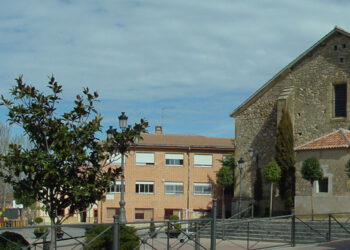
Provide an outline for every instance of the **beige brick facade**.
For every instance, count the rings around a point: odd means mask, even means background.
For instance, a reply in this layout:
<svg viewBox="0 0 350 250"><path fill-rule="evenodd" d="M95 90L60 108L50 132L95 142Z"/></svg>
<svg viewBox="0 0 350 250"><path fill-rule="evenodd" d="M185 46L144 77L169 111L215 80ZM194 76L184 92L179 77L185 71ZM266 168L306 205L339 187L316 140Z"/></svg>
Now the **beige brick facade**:
<svg viewBox="0 0 350 250"><path fill-rule="evenodd" d="M215 185L216 173L222 166L221 162L223 155L227 155L233 153L233 148L232 139L228 138L214 138L197 136L175 135L164 135L159 133L157 134L149 134L144 136L145 140L130 151L126 158L125 169L125 184L126 218L128 222L134 221L138 219L136 214L143 214L145 220L149 220L151 216L155 220L164 220L166 212L179 215L182 219L198 217L211 209L212 198L219 196L217 185ZM119 209L120 193L107 193L106 200L98 204L98 221L107 222L112 222L112 212L108 213L107 209ZM136 153L154 153L154 164L150 165L136 165ZM208 167L202 167L194 166L194 155L212 155L212 166ZM183 166L166 166L165 154L179 154L183 155ZM198 195L194 194L194 183L212 183L212 192L208 195ZM154 188L153 193L149 194L136 193L135 186L137 182L154 182ZM165 182L183 183L183 194L165 194ZM174 210L172 213L170 209Z"/></svg>

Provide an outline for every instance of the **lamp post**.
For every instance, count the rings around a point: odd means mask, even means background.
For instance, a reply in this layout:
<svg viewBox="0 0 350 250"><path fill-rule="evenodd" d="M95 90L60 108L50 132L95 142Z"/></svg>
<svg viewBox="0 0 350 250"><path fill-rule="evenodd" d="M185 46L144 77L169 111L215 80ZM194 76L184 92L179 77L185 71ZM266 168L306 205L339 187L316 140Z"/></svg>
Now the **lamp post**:
<svg viewBox="0 0 350 250"><path fill-rule="evenodd" d="M119 203L120 207L119 214L120 223L121 223L125 224L126 223L125 202L124 196L125 192L125 184L124 167L125 165L124 160L125 156L125 152L121 152L121 182L120 199ZM125 114L125 112L121 112L123 113L118 117L119 121L119 126L123 133L127 126L127 121L128 117ZM114 134L118 131L111 126L110 127L107 131L107 137L110 141L114 139Z"/></svg>
<svg viewBox="0 0 350 250"><path fill-rule="evenodd" d="M241 157L239 161L238 162L238 166L240 173L240 183L239 198L239 218L241 217L241 213L240 215L241 210L242 194L242 171L244 168L244 164L245 162L242 157Z"/></svg>

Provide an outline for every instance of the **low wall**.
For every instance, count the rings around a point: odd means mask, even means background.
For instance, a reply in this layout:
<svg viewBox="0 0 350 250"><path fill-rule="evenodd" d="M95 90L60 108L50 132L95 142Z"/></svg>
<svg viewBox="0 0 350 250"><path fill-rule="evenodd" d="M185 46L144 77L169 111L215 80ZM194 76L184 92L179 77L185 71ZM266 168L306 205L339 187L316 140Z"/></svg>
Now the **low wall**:
<svg viewBox="0 0 350 250"><path fill-rule="evenodd" d="M350 212L350 196L315 196L313 197L314 205L314 213L322 214L325 213L333 213ZM311 214L311 196L295 196L295 213L298 214Z"/></svg>

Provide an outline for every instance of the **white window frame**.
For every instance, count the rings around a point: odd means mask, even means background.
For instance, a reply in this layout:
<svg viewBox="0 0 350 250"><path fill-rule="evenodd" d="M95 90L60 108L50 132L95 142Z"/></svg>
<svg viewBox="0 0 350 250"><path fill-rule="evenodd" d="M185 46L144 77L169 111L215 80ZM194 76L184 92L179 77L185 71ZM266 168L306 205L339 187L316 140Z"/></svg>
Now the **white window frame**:
<svg viewBox="0 0 350 250"><path fill-rule="evenodd" d="M111 185L107 190L107 193L120 193L121 187L121 181L113 181L112 180ZM111 187L112 185L114 190L120 189L118 190L120 191L111 191L112 189ZM124 183L124 188L125 186L125 181ZM119 188L116 187L119 186Z"/></svg>
<svg viewBox="0 0 350 250"><path fill-rule="evenodd" d="M140 194L154 194L155 190L154 182L150 181L136 181L135 186L135 193ZM144 191L145 189L150 190L149 185L153 185L153 190L152 192L148 191L145 191L141 192L141 186L138 187L138 193L137 190L137 185L145 185L144 187Z"/></svg>
<svg viewBox="0 0 350 250"><path fill-rule="evenodd" d="M164 185L164 193L168 195L180 195L184 193L184 183L182 182L165 182ZM174 191L172 192L167 191L166 186L172 186L174 187ZM182 192L180 193L181 192L176 192L176 186L181 186L182 188Z"/></svg>
<svg viewBox="0 0 350 250"><path fill-rule="evenodd" d="M212 184L210 183L194 183L193 187L193 191L194 195L212 195ZM196 193L196 186L199 187L210 187L210 193Z"/></svg>
<svg viewBox="0 0 350 250"><path fill-rule="evenodd" d="M320 192L319 187L319 181L316 181L315 184L315 193L320 194L329 194L330 192L330 178L328 176L324 176L323 179L326 179L327 177L327 190L329 191L325 192Z"/></svg>
<svg viewBox="0 0 350 250"><path fill-rule="evenodd" d="M195 154L194 157L194 166L197 167L212 167L213 163L213 155L211 154ZM206 161L205 158L209 158L209 156L211 160L210 164L209 161Z"/></svg>
<svg viewBox="0 0 350 250"><path fill-rule="evenodd" d="M136 152L136 165L146 166L150 165L154 165L155 161L154 153L140 152Z"/></svg>
<svg viewBox="0 0 350 250"><path fill-rule="evenodd" d="M171 153L166 153L165 156L165 165L168 166L182 166L180 167L184 166L184 156L183 154ZM167 164L167 160L179 160L181 161L182 159L182 164Z"/></svg>

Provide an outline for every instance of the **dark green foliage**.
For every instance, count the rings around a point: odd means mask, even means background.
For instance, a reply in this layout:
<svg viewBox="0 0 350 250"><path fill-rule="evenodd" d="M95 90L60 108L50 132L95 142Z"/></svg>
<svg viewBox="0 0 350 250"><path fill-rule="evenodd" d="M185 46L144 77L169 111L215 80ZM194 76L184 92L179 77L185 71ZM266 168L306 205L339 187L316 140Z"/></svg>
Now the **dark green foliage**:
<svg viewBox="0 0 350 250"><path fill-rule="evenodd" d="M154 231L155 233L156 228L152 217L149 229L149 232L153 233Z"/></svg>
<svg viewBox="0 0 350 250"><path fill-rule="evenodd" d="M5 250L14 250L23 249L20 247L25 247L29 245L29 242L25 240L25 238L21 235L17 233L13 232L9 232L7 231L2 233L1 232L0 243L0 249ZM22 248L25 249L27 248Z"/></svg>
<svg viewBox="0 0 350 250"><path fill-rule="evenodd" d="M236 165L236 163L235 158L233 152L232 154L228 155L223 158L223 160L221 160L222 166L225 166L231 168L233 170L235 169Z"/></svg>
<svg viewBox="0 0 350 250"><path fill-rule="evenodd" d="M222 212L222 217L224 220L226 212L225 203L225 188L229 187L233 185L234 178L233 169L225 165L223 165L220 169L218 173L217 171L216 178L217 183L222 189L222 195L221 200Z"/></svg>
<svg viewBox="0 0 350 250"><path fill-rule="evenodd" d="M181 227L183 226L179 223L177 223L175 222L179 220L179 217L176 215L172 215L169 217L169 221L170 220L172 224L170 225L168 230L179 229L183 228ZM176 225L173 225L174 224Z"/></svg>
<svg viewBox="0 0 350 250"><path fill-rule="evenodd" d="M345 170L348 177L350 178L350 159L349 159L346 164L345 166Z"/></svg>
<svg viewBox="0 0 350 250"><path fill-rule="evenodd" d="M319 163L318 159L314 157L304 160L301 171L302 175L303 178L311 183L312 186L315 180L316 181L322 180L323 176L323 173Z"/></svg>
<svg viewBox="0 0 350 250"><path fill-rule="evenodd" d="M37 224L41 224L43 221L44 220L40 217L36 217L34 220L35 223Z"/></svg>
<svg viewBox="0 0 350 250"><path fill-rule="evenodd" d="M263 172L264 176L264 180L265 179L267 183L276 183L280 180L281 174L281 170L280 168L275 161L272 161L266 166Z"/></svg>
<svg viewBox="0 0 350 250"><path fill-rule="evenodd" d="M16 80L17 84L10 91L12 98L8 99L1 95L0 104L8 108L8 119L11 124L16 124L22 128L33 145L31 149L25 149L18 145L11 144L7 155L1 155L0 159L3 164L0 175L5 181L13 186L15 198L28 206L35 201L40 202L54 224L59 224L68 217L71 213L64 217L58 216L62 210L69 207L71 212L82 211L103 198L111 180L115 179L119 173L119 169L114 169L107 167L110 154L105 154L105 152L125 151L125 144L131 145L135 137L140 138L140 134L149 125L143 120L133 127L128 127L125 133L116 133L118 143L116 147L108 143L102 144L96 134L101 131L101 116L94 107L95 103L98 99L98 92L90 93L89 88L84 88L82 95L77 94L73 107L70 111L59 114L57 107L61 99L62 86L58 84L53 76L49 79L48 85L49 93L41 92L34 87L23 82L21 76Z"/></svg>
<svg viewBox="0 0 350 250"><path fill-rule="evenodd" d="M139 238L136 233L137 230L133 227L128 226L121 224L120 227L120 246L122 250L131 250L139 245ZM88 249L111 250L113 245L113 240L112 236L113 232L112 227L104 233L90 244ZM111 226L102 225L98 225L86 230L85 235L86 237L85 242L87 243L95 237L105 230Z"/></svg>
<svg viewBox="0 0 350 250"><path fill-rule="evenodd" d="M218 173L217 171L216 177L217 181L217 184L224 188L229 186L233 184L233 170L227 166L223 165L220 169Z"/></svg>
<svg viewBox="0 0 350 250"><path fill-rule="evenodd" d="M288 211L293 207L293 203L295 192L295 163L294 142L292 122L288 113L285 109L283 109L281 119L278 125L276 137L276 152L275 159L282 172L280 181L279 186L281 196L285 203L285 207Z"/></svg>

